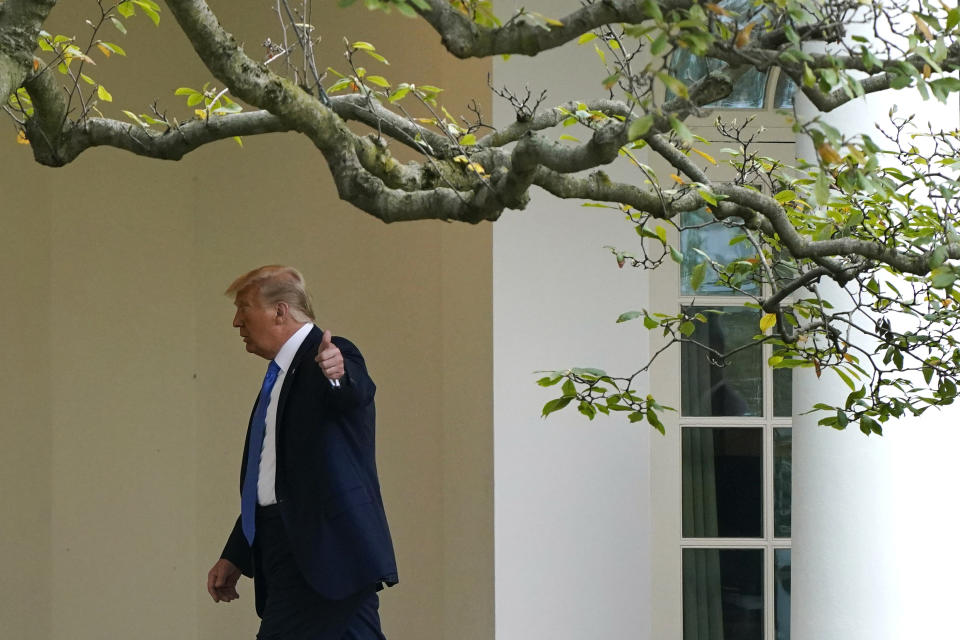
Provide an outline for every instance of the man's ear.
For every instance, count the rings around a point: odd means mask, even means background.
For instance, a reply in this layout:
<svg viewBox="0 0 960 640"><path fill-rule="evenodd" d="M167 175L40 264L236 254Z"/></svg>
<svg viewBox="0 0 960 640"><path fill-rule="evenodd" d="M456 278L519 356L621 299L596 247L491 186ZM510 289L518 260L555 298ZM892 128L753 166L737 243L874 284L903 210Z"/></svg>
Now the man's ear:
<svg viewBox="0 0 960 640"><path fill-rule="evenodd" d="M276 320L277 324L281 324L284 322L289 310L287 303L283 302L277 303L275 308L276 312Z"/></svg>

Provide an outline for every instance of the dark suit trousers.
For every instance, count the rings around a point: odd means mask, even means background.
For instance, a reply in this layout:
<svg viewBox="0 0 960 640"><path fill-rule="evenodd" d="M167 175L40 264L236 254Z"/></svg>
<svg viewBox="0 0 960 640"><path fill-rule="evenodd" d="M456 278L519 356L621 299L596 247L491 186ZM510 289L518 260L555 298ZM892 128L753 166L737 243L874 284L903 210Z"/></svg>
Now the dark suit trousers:
<svg viewBox="0 0 960 640"><path fill-rule="evenodd" d="M257 565L257 580L262 582L267 594L257 640L385 640L381 630L378 609L378 597L374 587L342 600L330 600L323 598L312 589L298 568L290 547L283 522L278 507L258 508L256 522L255 549Z"/></svg>

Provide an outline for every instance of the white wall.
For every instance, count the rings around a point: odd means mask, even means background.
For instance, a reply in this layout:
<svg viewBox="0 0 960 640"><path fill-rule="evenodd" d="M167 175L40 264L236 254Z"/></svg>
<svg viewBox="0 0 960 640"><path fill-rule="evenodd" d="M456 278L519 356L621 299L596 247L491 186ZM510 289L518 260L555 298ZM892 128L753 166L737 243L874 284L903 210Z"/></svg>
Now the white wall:
<svg viewBox="0 0 960 640"><path fill-rule="evenodd" d="M640 271L618 268L606 245L630 246L637 236L621 216L611 210L582 207L538 191L525 212L504 217L494 225L493 273L496 640L582 640L586 638L649 638L649 480L647 464L650 426L629 424L621 417L599 417L591 423L572 407L545 420L539 417L542 404L558 393L555 388L537 390L534 371L593 365L614 373L634 371L647 353L647 336L641 325L615 325L619 313L647 305L647 277ZM534 93L551 88L545 109L569 99L598 97L602 76L592 50L574 45L530 59L516 56L494 62L494 85L522 90L527 83ZM555 18L579 5L569 0L524 6ZM503 126L515 118L511 108L500 101L494 107L495 124ZM499 2L498 15L509 16L515 3ZM566 131L586 140L588 131Z"/></svg>

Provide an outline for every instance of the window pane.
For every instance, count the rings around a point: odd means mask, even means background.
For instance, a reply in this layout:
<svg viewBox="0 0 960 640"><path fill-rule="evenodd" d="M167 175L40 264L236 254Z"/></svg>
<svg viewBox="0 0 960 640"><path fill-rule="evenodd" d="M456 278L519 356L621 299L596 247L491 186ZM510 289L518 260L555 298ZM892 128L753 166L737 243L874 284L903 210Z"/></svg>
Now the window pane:
<svg viewBox="0 0 960 640"><path fill-rule="evenodd" d="M775 573L774 577L775 635L776 640L790 640L790 612L791 590L791 549L775 549L774 554Z"/></svg>
<svg viewBox="0 0 960 640"><path fill-rule="evenodd" d="M774 536L779 537L791 537L792 491L792 428L775 428L773 432L773 441L774 497Z"/></svg>
<svg viewBox="0 0 960 640"><path fill-rule="evenodd" d="M759 332L759 313L743 307L697 307L687 307L689 314L704 313L707 319L705 323L695 322L695 331L689 338L699 344L685 343L681 344L681 411L683 416L762 416L763 396L762 371L763 363L762 350L759 346L741 351L729 358L722 367L713 361L712 354L699 345L705 345L721 353L725 353L737 347L754 342L752 337ZM703 312L711 309L720 310L724 313Z"/></svg>
<svg viewBox="0 0 960 640"><path fill-rule="evenodd" d="M779 76L775 93L774 108L779 109L792 109L794 100L794 94L796 90L796 85L791 78L781 72Z"/></svg>
<svg viewBox="0 0 960 640"><path fill-rule="evenodd" d="M730 240L743 234L739 228L727 226L718 222L710 222L713 217L704 210L683 213L682 219L682 230L680 234L680 247L683 257L681 268L681 295L730 295L736 293L732 288L718 284L716 271L708 263L703 283L694 291L691 282L694 266L707 261L697 250L705 252L714 262L726 265L740 258L748 258L756 254L753 244L743 241L731 245ZM733 282L742 291L752 293L757 291L757 285L754 281Z"/></svg>
<svg viewBox="0 0 960 640"><path fill-rule="evenodd" d="M759 549L684 549L682 558L683 570L683 640L763 640L763 551Z"/></svg>
<svg viewBox="0 0 960 640"><path fill-rule="evenodd" d="M750 108L758 109L763 107L767 77L766 73L751 69L745 73L736 81L730 94L721 100L704 105L708 107L737 109ZM670 65L673 75L688 85L704 77L711 71L719 70L726 65L718 60L700 58L685 50L678 50L671 59ZM672 95L668 93L666 98L671 99Z"/></svg>
<svg viewBox="0 0 960 640"><path fill-rule="evenodd" d="M775 417L792 417L792 369L784 368L773 370L773 409Z"/></svg>
<svg viewBox="0 0 960 640"><path fill-rule="evenodd" d="M682 535L687 538L704 537L762 537L763 465L763 428L724 428L684 427L682 432Z"/></svg>

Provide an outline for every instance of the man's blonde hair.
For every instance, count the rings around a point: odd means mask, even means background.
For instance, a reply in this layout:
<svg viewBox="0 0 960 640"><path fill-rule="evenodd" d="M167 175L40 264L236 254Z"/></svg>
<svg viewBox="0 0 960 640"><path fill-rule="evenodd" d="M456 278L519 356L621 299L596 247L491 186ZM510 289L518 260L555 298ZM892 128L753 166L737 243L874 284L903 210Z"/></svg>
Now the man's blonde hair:
<svg viewBox="0 0 960 640"><path fill-rule="evenodd" d="M287 304L291 312L291 317L298 322L311 322L315 320L314 314L303 276L298 270L292 267L280 265L266 265L253 270L237 278L225 291L225 295L233 297L252 287L256 287L259 299L265 306L283 302Z"/></svg>

